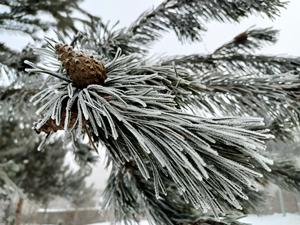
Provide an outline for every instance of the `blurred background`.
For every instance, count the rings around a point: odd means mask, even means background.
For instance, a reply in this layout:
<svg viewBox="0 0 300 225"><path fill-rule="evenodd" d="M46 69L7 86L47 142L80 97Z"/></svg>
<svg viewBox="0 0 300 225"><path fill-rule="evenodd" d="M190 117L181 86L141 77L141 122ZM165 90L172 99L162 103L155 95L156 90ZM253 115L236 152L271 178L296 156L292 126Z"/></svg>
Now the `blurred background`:
<svg viewBox="0 0 300 225"><path fill-rule="evenodd" d="M64 159L63 167L56 168L55 163L44 165L43 173L37 173L43 165L37 165L33 168L25 167L30 164L40 155L32 153L32 156L24 155L20 156L20 160L26 163L19 175L21 181L31 176L29 183L24 184L29 192L33 192L33 200L42 198L42 204L36 204L27 200L23 203L23 221L48 224L56 224L60 221L64 224L84 224L105 221L110 212L103 212L99 214L99 203L101 200L101 194L104 188L110 170L105 168L105 153L103 149L94 163L83 170L78 164L74 155L71 151L60 152L56 155L50 155L51 161L57 163L60 158ZM300 31L299 27L300 19L300 1L292 0L289 4L286 9L281 11L281 16L273 20L255 16L245 19L240 23L225 23L211 22L207 24L207 31L203 36L203 41L191 44L181 44L173 33L166 33L160 42L155 44L150 51L153 56L196 53L209 53L215 50L217 47L230 40L237 34L251 27L272 27L280 30L279 40L276 45L268 46L262 49L261 52L272 55L290 55L295 56L300 55ZM102 1L94 0L85 0L81 3L81 7L91 13L102 17L104 21L111 21L112 24L119 21L119 27L129 26L144 11L150 9L160 3L160 0L125 0L127 1L113 0ZM300 212L300 196L281 190L275 186L268 187L268 196L263 207L255 213L264 214L282 213L283 214ZM77 192L74 190L69 190L58 196L56 194L61 187L58 180L64 178L49 180L43 185L47 186L52 185L54 181L58 183L55 190L47 190L49 194L48 198L43 192L40 196L36 196L37 189L41 190L41 186L33 184L39 181L38 176L52 176L55 169L59 169L64 170L62 177L66 178L77 177L70 181L70 185L76 188ZM34 45L34 40L28 35L19 35L16 33L4 32L0 30L0 42L6 43L11 48L17 50L23 49L29 43ZM280 144L272 147L272 151L280 152L283 148L289 150L284 152L283 158L288 154L295 156L297 151L299 152L300 146L300 142L292 145ZM0 132L2 135L6 132L11 133L2 126ZM50 31L46 34L51 37L55 35L53 31ZM0 6L0 13L7 9ZM53 148L56 145L63 145L63 143L53 143ZM12 141L17 141L21 142L21 140L14 140L14 137L10 137ZM27 139L26 134L23 134L22 138ZM82 185L82 192L78 192L78 190ZM3 210L2 213L10 213ZM6 202L2 202L2 207ZM12 167L11 172L15 169Z"/></svg>

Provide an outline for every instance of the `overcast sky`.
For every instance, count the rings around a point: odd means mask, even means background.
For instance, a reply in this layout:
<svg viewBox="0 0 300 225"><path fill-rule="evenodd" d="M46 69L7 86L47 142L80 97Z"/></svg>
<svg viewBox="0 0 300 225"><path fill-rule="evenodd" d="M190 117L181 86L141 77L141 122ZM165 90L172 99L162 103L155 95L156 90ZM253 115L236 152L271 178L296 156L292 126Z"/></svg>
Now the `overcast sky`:
<svg viewBox="0 0 300 225"><path fill-rule="evenodd" d="M239 33L254 25L257 27L273 27L281 31L278 43L274 46L265 47L261 52L268 54L300 56L300 0L291 0L286 10L282 10L281 16L272 21L268 19L257 16L253 16L247 19L244 19L241 23L225 24L214 22L207 24L207 32L203 34L203 41L201 42L185 45L180 44L173 33L165 34L161 41L154 45L150 54L159 55L163 54L167 55L197 53L209 53L224 43L230 40ZM94 14L102 17L105 22L109 20L113 22L120 21L120 27L129 25L145 10L151 9L161 2L161 0L101 0L85 0L82 4L83 8ZM0 38L0 42L3 41L7 43L12 47L19 49L31 40L22 38L14 33L6 34L1 33ZM107 177L107 173L103 171L102 160L94 171L92 180L96 182L98 187L103 188L104 183L103 180Z"/></svg>
<svg viewBox="0 0 300 225"><path fill-rule="evenodd" d="M286 9L281 11L281 16L272 21L266 18L262 18L261 16L253 16L244 20L240 23L225 23L212 22L206 25L208 31L203 34L203 41L198 43L182 45L178 42L174 33L165 34L161 41L155 44L152 49L151 53L156 54L163 54L170 55L175 54L206 53L211 52L219 46L233 38L237 34L252 26L261 27L273 27L281 31L278 43L274 46L270 46L263 49L262 52L268 54L292 55L296 56L300 55L300 0L290 0L290 2ZM94 14L102 17L105 22L109 20L113 22L120 21L120 27L129 25L144 11L152 8L159 4L161 0L86 0L80 5L85 9ZM15 33L0 33L0 42L4 41L14 48L21 49L28 41L33 42L28 38L24 41L24 37Z"/></svg>

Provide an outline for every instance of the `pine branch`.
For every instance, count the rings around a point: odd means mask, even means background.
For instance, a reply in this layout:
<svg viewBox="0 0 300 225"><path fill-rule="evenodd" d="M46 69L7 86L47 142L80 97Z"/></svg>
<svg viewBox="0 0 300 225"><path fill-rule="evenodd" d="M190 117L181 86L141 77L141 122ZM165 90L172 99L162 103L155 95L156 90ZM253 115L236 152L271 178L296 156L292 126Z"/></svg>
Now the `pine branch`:
<svg viewBox="0 0 300 225"><path fill-rule="evenodd" d="M71 142L76 161L77 161L79 165L84 166L91 164L93 164L97 162L99 158L96 154L93 148L91 147L87 144L80 142L77 141L73 139Z"/></svg>
<svg viewBox="0 0 300 225"><path fill-rule="evenodd" d="M282 142L287 143L294 142L297 137L297 133L299 130L298 118L296 114L293 114L290 118L286 118L283 122L282 119L280 117L270 121L267 126L272 132L272 134L280 141L284 141Z"/></svg>
<svg viewBox="0 0 300 225"><path fill-rule="evenodd" d="M174 188L174 183L168 177L162 176L162 183L166 183L166 193L158 198L154 194L155 182L151 179L147 180L143 180L136 167L129 163L122 167L113 170L109 179L108 185L104 193L104 201L105 209L114 211L116 221L124 220L130 224L144 216L150 221L152 221L156 224L184 224L188 225L203 224L217 224L219 225L240 224L234 217L232 218L228 215L217 220L215 218L203 215L201 211L196 210L193 206L185 202L181 195ZM288 160L286 161L276 161L272 166L272 173L267 173L263 172L264 176L256 180L264 186L271 182L274 183L287 190L292 191L299 191L299 168L295 167L294 162ZM255 211L255 207L262 204L265 200L265 196L262 192L258 192L251 190L246 190L250 200L242 200L243 212Z"/></svg>
<svg viewBox="0 0 300 225"><path fill-rule="evenodd" d="M270 162L267 158L261 156L259 152L265 148L264 141L271 137L263 129L262 119L253 118L203 118L187 114L178 109L175 99L180 83L171 83L167 81L181 79L173 68L147 65L147 61L142 61L134 55L122 56L119 51L113 60L101 56L92 56L93 60L98 58L104 66L107 79L101 84L91 84L84 87L76 85L76 78L68 68L67 64L63 63L64 69L57 73L61 77L70 77L71 83L57 80L33 97L33 101L40 106L38 113L42 116L35 126L36 131L50 134L62 129L73 133L79 140L84 133L86 125L93 134L94 141L107 147L114 165L120 166L132 159L145 180L155 177L156 181L161 180L161 173L168 174L184 197L195 207L203 209L213 209L217 212L224 210L218 206L220 199L216 198L213 190L218 190L218 195L235 207L240 207L236 197L245 198L241 186L252 186L252 179L260 175L249 166L249 161L253 160L267 169ZM47 55L54 68L59 65L55 55L58 48L51 47L40 52ZM52 75L48 66L29 64L35 67L30 71L36 71ZM69 54L61 53L60 58L70 55L69 63L76 62L77 53L65 46ZM164 187L156 183L155 196L164 192ZM147 160L151 163L152 170L161 171L153 176L146 164ZM87 57L79 63L92 59L82 53L78 53L78 57ZM169 83L175 89L170 93L165 83ZM237 155L234 159L230 158L233 154ZM81 77L86 75L81 73Z"/></svg>
<svg viewBox="0 0 300 225"><path fill-rule="evenodd" d="M279 13L279 8L285 6L281 0L249 1L226 1L166 0L156 8L143 14L129 29L111 31L111 27L89 14L79 9L77 2L67 6L66 2L42 3L42 10L51 12L57 20L57 28L67 28L77 31L70 11L77 9L87 15L90 21L79 20L89 26L88 40L84 44L84 37L79 37L72 42L72 47L83 47L93 51L80 52L70 46L59 44L47 38L48 48L37 50L43 57L41 63L26 62L27 70L33 74L44 74L55 77L32 98L41 118L35 125L35 130L39 133L44 132L48 137L59 130L64 130L73 136L78 155L81 160L90 160L89 148L81 148L81 141L88 136L96 150L99 145L106 147L113 169L105 195L105 205L115 210L117 220L124 220L129 224L140 219L142 214L157 224L180 225L240 225L236 218L221 218L220 222L215 219L203 216L204 211L218 216L224 212L251 207L251 203L246 202L249 196L258 201L261 196L252 191L256 183L272 180L298 191L297 170L290 163L272 166L274 175L268 175L272 161L261 154L265 147L265 142L271 138L267 131L262 119L233 117L219 118L208 118L188 114L181 108L197 107L212 114L224 113L235 115L262 115L274 126L282 122L290 122L299 118L298 101L299 96L298 67L298 59L270 58L263 56L254 56L247 52L276 41L277 31L269 29L251 29L240 34L208 56L194 56L182 58L177 58L158 63L151 63L142 56L146 52L140 45L146 46L160 37L161 31L174 30L180 40L197 41L205 29L202 23L212 19L236 21L255 12L272 17ZM15 4L15 15L19 15L27 25L36 24L23 15L24 10L32 10L32 15L36 14L36 9L29 6L25 8L17 1L4 3ZM14 91L0 95L5 101L17 95ZM84 174L79 174L79 179L72 180L68 183L75 188ZM71 7L64 17L57 7ZM232 75L227 70L239 67L239 71ZM294 71L283 76L276 72L290 72L291 67ZM210 72L215 66L221 73ZM258 74L250 75L246 72L252 70ZM6 54L15 54L4 47ZM119 49L120 45L124 50L124 56ZM23 32L28 32L29 27L25 27ZM284 168L293 173L284 173ZM253 57L252 62L245 62ZM282 175L280 181L276 176ZM267 74L268 69L273 71Z"/></svg>
<svg viewBox="0 0 300 225"><path fill-rule="evenodd" d="M279 75L262 75L258 77L254 76L225 75L216 73L216 75L206 74L199 82L206 86L207 90L192 98L188 103L188 107L197 111L197 108L203 110L208 113L218 115L222 113L226 115L258 115L264 117L268 124L270 124L270 128L274 128L286 125L298 126L299 110L298 101L299 95L298 91L299 87L299 76L291 74ZM278 134L279 128L273 131Z"/></svg>
<svg viewBox="0 0 300 225"><path fill-rule="evenodd" d="M225 217L220 220L222 221L212 218L203 217L205 218L201 219L195 223L190 225L251 225L249 224L243 223L237 220L237 218L230 218Z"/></svg>
<svg viewBox="0 0 300 225"><path fill-rule="evenodd" d="M12 83L16 78L15 70L12 69L8 67L7 66L0 63L0 71L2 76L1 79L0 83L0 87L6 86Z"/></svg>
<svg viewBox="0 0 300 225"><path fill-rule="evenodd" d="M259 190L249 190L251 189L245 190L247 197L249 198L246 200L241 200L242 210L241 210L244 215L255 214L259 214L260 212L259 210L263 207L267 206L266 198L267 199L271 198L270 197L267 189L264 188L264 186Z"/></svg>
<svg viewBox="0 0 300 225"><path fill-rule="evenodd" d="M268 44L274 44L277 40L277 35L278 31L270 28L266 28L264 29L250 29L237 35L233 40L223 45L210 54L206 55L196 54L185 56L179 56L162 59L162 65L166 65L175 64L176 66L188 69L194 73L201 74L208 71L213 71L217 70L221 72L232 73L244 75L251 74L276 74L294 71L299 73L300 60L295 57L281 57L275 56L255 55L252 53Z"/></svg>
<svg viewBox="0 0 300 225"><path fill-rule="evenodd" d="M299 73L300 67L300 59L297 57L289 57L269 56L263 55L243 54L238 53L230 55L222 55L218 56L212 55L201 55L197 54L185 56L179 56L172 58L167 59L163 59L162 65L169 65L173 63L177 66L180 67L191 70L195 73L201 74L208 71L213 71L217 70L221 72L225 72L238 74L242 75L253 74L275 74L286 73L292 71Z"/></svg>
<svg viewBox="0 0 300 225"><path fill-rule="evenodd" d="M223 93L235 95L238 97L243 98L247 94L251 95L244 98L268 98L268 100L280 103L284 100L287 101L284 103L297 103L297 100L299 97L298 89L300 84L298 78L300 76L292 74L278 75L267 75L258 77L251 75L240 77L238 74L237 76L229 74L227 75L216 73L214 74L216 75L210 74L202 77L201 82L203 84L207 87L208 95L215 93ZM265 104L262 101L261 104ZM267 101L264 102L268 103Z"/></svg>
<svg viewBox="0 0 300 225"><path fill-rule="evenodd" d="M9 5L11 12L7 13L4 13L6 12L0 14L0 29L6 31L10 31L23 33L29 35L35 40L39 40L39 39L36 34L37 32L41 30L45 30L50 27L55 25L53 24L55 23L43 22L42 21L42 20L35 18L26 18L27 16L28 15L24 12L17 12L10 6ZM27 9L22 9L25 10Z"/></svg>
<svg viewBox="0 0 300 225"><path fill-rule="evenodd" d="M196 80L206 88L192 92L194 96L180 105L186 105L191 104L188 108L193 109L198 108L208 113L225 113L225 115L245 115L245 113L251 115L258 115L265 118L269 127L274 129L274 134L283 139L288 136L288 126L298 126L299 111L297 106L298 98L298 78L300 62L298 58L273 57L269 56L252 55L247 53L261 47L267 43L272 43L276 41L276 37L277 31L269 29L259 29L249 30L240 34L230 42L217 49L214 53L207 55L192 55L163 60L161 65L169 65L174 64L181 69L197 75L189 77L189 80Z"/></svg>
<svg viewBox="0 0 300 225"><path fill-rule="evenodd" d="M27 67L28 67L24 62L25 60L29 60L33 62L37 62L37 57L33 52L32 48L30 46L26 46L21 52L17 52L4 45L3 43L0 43L0 58L1 64L5 65L9 68L12 68L20 72L24 72ZM18 76L20 74L16 73L14 73Z"/></svg>
<svg viewBox="0 0 300 225"><path fill-rule="evenodd" d="M218 0L213 2L204 0L203 1L189 0L190 1L182 0L173 1L165 0L157 7L144 13L129 27L127 32L130 36L130 38L133 42L137 42L143 45L146 45L158 39L162 31L171 30L175 31L178 38L182 41L186 40L191 41L197 41L201 39L201 34L206 28L202 23L211 20L215 20L223 22L226 21L237 21L254 13L258 13L273 18L279 14L279 9L285 6L285 2L278 0L267 0L259 2L252 0L247 2L247 3L241 0L237 1Z"/></svg>
<svg viewBox="0 0 300 225"><path fill-rule="evenodd" d="M16 107L8 102L4 104L5 101L1 101L0 128L0 187L3 185L8 185L16 188L15 192L21 190L25 193L23 194L33 200L44 203L55 196L73 197L78 191L79 183L82 190L91 189L86 187L84 180L92 171L86 167L81 167L76 173L68 167L70 166L64 164L65 157L67 150L64 146L62 140L56 137L50 142L46 143L44 152L38 152L37 148L41 139L32 133L30 121L36 116L33 111L27 108L22 110L30 112L30 116L25 115L20 108ZM77 147L84 151L83 144ZM5 183L1 182L2 177L5 179ZM56 151L51 150L56 149Z"/></svg>
<svg viewBox="0 0 300 225"><path fill-rule="evenodd" d="M39 82L42 82L36 77L34 76L30 78L27 77L27 82L23 82L23 78L17 78L11 85L7 86L0 86L0 104L5 104L10 101L10 105L15 105L19 103L23 105L24 105L24 102L28 102L32 96L33 96L38 92L40 91ZM37 82L35 83L31 83L35 81ZM25 86L20 86L20 85L24 85Z"/></svg>
<svg viewBox="0 0 300 225"><path fill-rule="evenodd" d="M272 172L270 173L264 173L265 179L266 179L284 189L288 191L290 191L300 193L300 168L297 166L295 161L293 160L285 159L287 160L281 159L280 160L276 160L272 166L271 165Z"/></svg>
<svg viewBox="0 0 300 225"><path fill-rule="evenodd" d="M46 1L40 2L28 0L16 0L12 1L1 1L0 4L5 6L8 8L8 12L4 12L0 14L0 29L9 30L16 32L22 32L29 35L34 39L38 39L36 34L40 31L44 31L50 29L51 27L55 27L61 32L67 36L69 35L70 31L77 33L78 29L76 28L75 23L78 22L85 25L91 25L90 22L91 19L95 20L100 18L93 16L79 7L78 2L82 1L80 0L72 1L74 0L68 0ZM55 23L46 21L39 17L39 13L46 13L51 15L55 19ZM90 19L86 20L75 17L71 14L76 11L83 15L87 16Z"/></svg>
<svg viewBox="0 0 300 225"><path fill-rule="evenodd" d="M275 87L271 85L273 89L265 92L258 84L250 84L251 78L257 76L259 80L264 78L274 79L270 76L264 74L276 75L277 79L281 76L283 81L287 76L279 74L291 72L299 75L300 62L298 58L275 57L235 53L228 55L215 55L213 54L204 56L198 55L194 55L174 58L173 60L166 61L162 65L173 63L180 68L186 69L194 73L198 73L198 79L201 84L206 85L208 89L206 93L202 96L200 101L195 97L185 103L192 104L190 108L194 107L204 109L208 113L222 113L234 115L245 115L245 113L251 115L255 114L266 118L269 127L275 136L284 140L291 139L293 127L298 126L299 111L297 107L298 96L290 97L294 95L294 90L284 90L286 97L280 99L267 97L268 95L257 93L257 95L252 92L253 88L266 93L270 93L275 90L281 87ZM225 89L215 92L208 87L212 84L207 84L202 79L202 74L209 73L218 69L220 73L213 73L212 79L218 82L223 79ZM238 97L230 92L225 86L230 85L226 79L233 81L235 88L240 79L246 81L245 85L240 86L235 92L239 92ZM293 82L297 85L298 75L294 75ZM285 101L287 98L289 102L292 97L290 104ZM192 93L197 96L197 91ZM229 74L224 77L224 73ZM204 75L208 77L211 75Z"/></svg>
<svg viewBox="0 0 300 225"><path fill-rule="evenodd" d="M273 44L277 42L277 38L279 31L271 28L265 28L253 29L251 28L241 33L236 36L229 42L216 49L213 53L213 55L224 55L240 53L244 53L253 52L260 49L266 45L268 45Z"/></svg>
<svg viewBox="0 0 300 225"><path fill-rule="evenodd" d="M110 23L104 24L100 20L92 22L95 24L92 26L87 26L85 29L85 42L82 43L83 47L92 51L96 51L99 55L104 55L113 59L117 52L120 47L122 49L122 53L126 55L133 54L142 54L146 53L146 49L142 46L138 45L138 44L131 41L130 40L125 32L125 28L119 29L117 27L119 23L111 24Z"/></svg>
<svg viewBox="0 0 300 225"><path fill-rule="evenodd" d="M204 216L203 212L202 212L186 202L181 194L176 190L176 186L169 177L162 175L162 183L166 184L166 193L158 198L155 195L155 180L151 179L147 180L143 179L136 166L131 163L127 163L126 165L120 168L114 168L108 181L108 184L103 194L103 201L104 209L114 212L114 222L118 222L123 221L127 224L133 224L138 223L140 219L146 218L151 223L160 225L202 225L206 224L213 225L234 225L243 224L237 221L238 218L227 215L218 219L208 215Z"/></svg>
<svg viewBox="0 0 300 225"><path fill-rule="evenodd" d="M16 185L10 178L7 174L1 167L2 167L0 163L0 180L4 182L4 184L13 189L15 193L16 193L20 196L24 195L23 194L21 189L16 186Z"/></svg>

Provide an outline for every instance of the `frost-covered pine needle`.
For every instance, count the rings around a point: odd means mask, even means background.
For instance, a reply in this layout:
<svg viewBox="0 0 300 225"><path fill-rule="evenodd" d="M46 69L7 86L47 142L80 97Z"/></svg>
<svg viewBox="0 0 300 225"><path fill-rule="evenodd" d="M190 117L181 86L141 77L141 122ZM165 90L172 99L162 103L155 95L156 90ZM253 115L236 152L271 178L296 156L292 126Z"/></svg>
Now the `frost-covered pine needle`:
<svg viewBox="0 0 300 225"><path fill-rule="evenodd" d="M260 154L265 148L265 141L271 137L263 128L264 124L261 118L204 118L185 113L177 107L176 99L178 95L184 98L182 82L186 82L177 74L181 71L175 71L173 66L162 66L158 67L141 60L134 55L123 56L119 51L113 60L106 59L101 55L107 71L107 79L103 85L90 85L85 88L76 88L71 81L64 81L57 79L56 83L47 87L33 97L32 101L41 107L38 111L42 118L36 125L36 129L40 129L52 119L57 126L62 126L66 131L73 132L79 138L86 132L85 125L91 132L93 141L104 144L114 165L123 165L129 162L134 163L145 181L153 178L154 191L157 198L166 193L161 173L166 174L174 183L178 192L192 205L205 211L212 209L217 213L223 210L222 201L226 201L237 208L241 207L237 198L248 198L243 192L243 188L251 188L253 179L262 175L251 166L251 162L260 165L267 170L271 161ZM44 67L30 64L34 69L30 71L55 75ZM66 73L63 69L59 76L66 77ZM193 84L200 89L204 86L200 84ZM172 88L177 88L176 95L172 92Z"/></svg>

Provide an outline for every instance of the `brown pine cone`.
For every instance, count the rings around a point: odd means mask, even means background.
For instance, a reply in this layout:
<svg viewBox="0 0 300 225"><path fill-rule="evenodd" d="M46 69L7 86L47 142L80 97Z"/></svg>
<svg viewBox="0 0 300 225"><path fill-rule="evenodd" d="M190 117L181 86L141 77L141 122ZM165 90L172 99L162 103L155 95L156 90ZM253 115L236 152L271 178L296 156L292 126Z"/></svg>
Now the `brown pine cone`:
<svg viewBox="0 0 300 225"><path fill-rule="evenodd" d="M94 59L93 56L89 56L83 53L77 52L69 45L58 44L55 46L56 50L57 55L58 53L58 58L62 63L67 72L68 75L74 84L76 86L80 88L84 88L91 84L96 84L103 85L106 78L107 78L105 66L100 62Z"/></svg>
<svg viewBox="0 0 300 225"><path fill-rule="evenodd" d="M243 44L248 40L248 36L247 32L243 32L241 33L234 38L234 42L237 44Z"/></svg>
<svg viewBox="0 0 300 225"><path fill-rule="evenodd" d="M66 112L63 112L61 118L61 123L58 125L57 126L56 121L50 118L49 119L41 128L37 129L35 127L35 130L38 134L42 132L49 134L50 133L54 133L58 131L59 130L64 130L64 125L66 114ZM74 125L76 121L77 117L77 112L71 112L69 121L68 128L72 128Z"/></svg>

